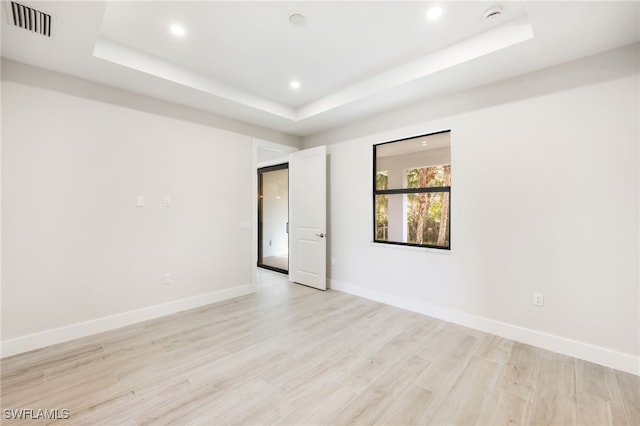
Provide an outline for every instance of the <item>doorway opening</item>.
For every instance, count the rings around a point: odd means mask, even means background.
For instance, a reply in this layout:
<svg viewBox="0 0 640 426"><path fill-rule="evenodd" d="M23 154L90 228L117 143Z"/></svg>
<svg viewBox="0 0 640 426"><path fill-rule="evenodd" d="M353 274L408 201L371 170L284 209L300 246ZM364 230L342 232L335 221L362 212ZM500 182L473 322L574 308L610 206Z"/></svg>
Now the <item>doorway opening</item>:
<svg viewBox="0 0 640 426"><path fill-rule="evenodd" d="M288 163L258 168L258 259L257 266L263 268L287 274L289 269L289 174Z"/></svg>

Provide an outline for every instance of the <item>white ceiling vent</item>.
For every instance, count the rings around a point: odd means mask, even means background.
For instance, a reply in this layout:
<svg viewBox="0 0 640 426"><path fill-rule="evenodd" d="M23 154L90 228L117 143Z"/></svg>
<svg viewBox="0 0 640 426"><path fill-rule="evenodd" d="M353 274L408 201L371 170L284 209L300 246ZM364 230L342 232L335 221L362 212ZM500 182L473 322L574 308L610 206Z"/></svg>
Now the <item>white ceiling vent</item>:
<svg viewBox="0 0 640 426"><path fill-rule="evenodd" d="M16 2L10 2L10 14L9 18L11 22L15 26L47 37L51 37L51 33L52 15L46 13L24 5Z"/></svg>

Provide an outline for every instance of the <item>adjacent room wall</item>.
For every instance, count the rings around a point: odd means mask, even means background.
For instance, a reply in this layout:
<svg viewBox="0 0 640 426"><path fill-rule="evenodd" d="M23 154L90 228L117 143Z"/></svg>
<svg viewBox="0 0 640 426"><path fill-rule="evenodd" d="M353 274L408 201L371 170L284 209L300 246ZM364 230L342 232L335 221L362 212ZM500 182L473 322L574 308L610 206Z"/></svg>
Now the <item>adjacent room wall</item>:
<svg viewBox="0 0 640 426"><path fill-rule="evenodd" d="M263 222L262 226L263 240L263 257L278 256L284 256L288 255L288 236L287 229L289 202L288 189L288 169L280 169L282 170L271 171L263 174L262 190Z"/></svg>
<svg viewBox="0 0 640 426"><path fill-rule="evenodd" d="M9 354L250 292L254 289L252 281L253 187L255 178L253 137L169 117L99 101L99 86L11 62L2 82L2 329L3 355ZM57 83L62 77L67 85L90 85L90 98L80 97L81 91L61 92L55 84L47 88L47 78ZM16 68L37 74L33 85L23 76L14 79ZM136 207L137 195L144 195L145 207ZM170 196L171 207L163 207L164 196ZM172 284L165 285L165 274L170 272Z"/></svg>
<svg viewBox="0 0 640 426"><path fill-rule="evenodd" d="M352 124L305 140L305 147L329 144L329 255L335 262L329 272L332 287L639 374L640 370L639 213L640 86L638 44L446 98ZM451 251L398 247L372 243L372 144L450 129L451 133L452 180ZM532 306L533 293L544 293L545 307Z"/></svg>

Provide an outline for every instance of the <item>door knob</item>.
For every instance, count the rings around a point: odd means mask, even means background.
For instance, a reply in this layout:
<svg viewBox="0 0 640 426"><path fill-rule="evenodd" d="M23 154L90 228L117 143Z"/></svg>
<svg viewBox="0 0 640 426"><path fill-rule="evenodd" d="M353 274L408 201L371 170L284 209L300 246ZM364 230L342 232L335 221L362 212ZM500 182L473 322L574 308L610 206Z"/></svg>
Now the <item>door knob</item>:
<svg viewBox="0 0 640 426"><path fill-rule="evenodd" d="M323 233L319 233L321 234L314 234L317 236L321 238L323 238L327 235Z"/></svg>

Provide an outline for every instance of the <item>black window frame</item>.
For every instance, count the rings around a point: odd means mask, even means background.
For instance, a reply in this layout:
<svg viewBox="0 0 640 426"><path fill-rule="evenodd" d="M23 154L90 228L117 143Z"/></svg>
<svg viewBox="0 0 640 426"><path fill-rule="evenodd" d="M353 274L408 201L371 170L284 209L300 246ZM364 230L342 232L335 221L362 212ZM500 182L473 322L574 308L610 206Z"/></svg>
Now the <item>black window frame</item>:
<svg viewBox="0 0 640 426"><path fill-rule="evenodd" d="M378 190L376 185L377 179L377 147L380 146L403 141L446 133L450 133L451 129L441 131L413 136L395 140L379 143L373 145L373 174L372 178L373 186L372 206L373 220L373 242L376 243L393 245L426 248L451 251L451 238L452 234L451 219L451 185L439 187L413 188L405 188ZM448 193L448 227L449 237L447 246L442 246L427 244L420 244L396 241L378 240L376 237L377 233L376 226L376 195L383 195L429 193L435 193Z"/></svg>

